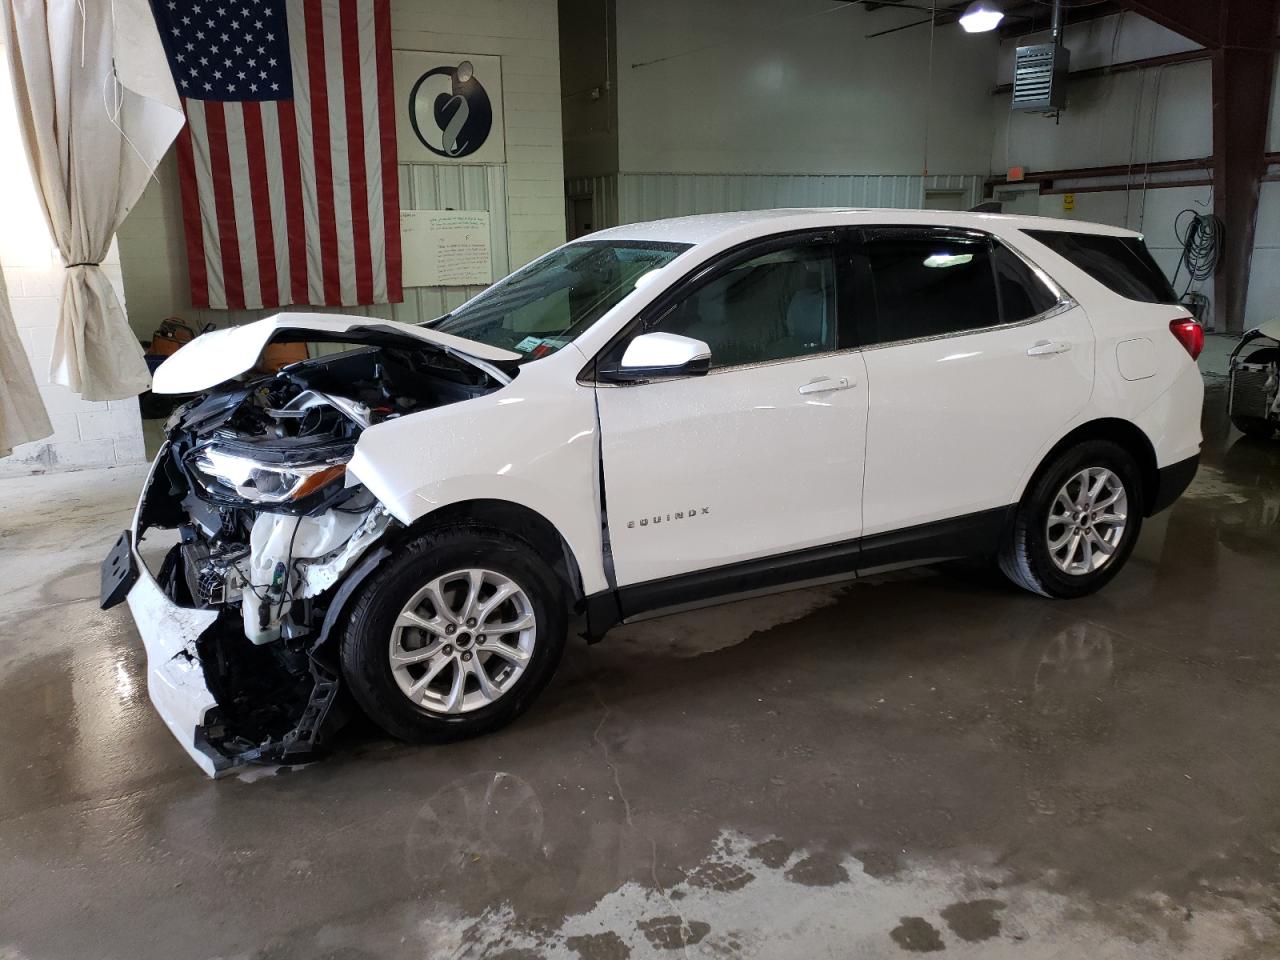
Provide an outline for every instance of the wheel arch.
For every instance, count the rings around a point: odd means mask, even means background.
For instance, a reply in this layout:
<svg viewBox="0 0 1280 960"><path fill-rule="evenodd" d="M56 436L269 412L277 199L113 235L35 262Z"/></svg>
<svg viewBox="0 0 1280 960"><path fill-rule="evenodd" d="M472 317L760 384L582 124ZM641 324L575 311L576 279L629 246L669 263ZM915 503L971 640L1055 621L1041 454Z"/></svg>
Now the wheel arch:
<svg viewBox="0 0 1280 960"><path fill-rule="evenodd" d="M514 501L488 498L475 498L445 504L418 517L400 535L408 538L426 529L456 523L469 523L492 527L527 542L552 570L566 589L566 595L571 604L581 600L585 593L581 568L570 544L555 525L542 514L528 506Z"/></svg>
<svg viewBox="0 0 1280 960"><path fill-rule="evenodd" d="M1132 455L1138 465L1142 482L1142 495L1144 514L1150 515L1150 509L1155 500L1159 486L1158 463L1154 446L1147 434L1134 422L1118 418L1098 418L1076 426L1057 441L1041 456L1035 467L1025 478L1018 492L1019 503L1041 475L1063 451L1081 442L1091 440L1106 440L1116 443Z"/></svg>
<svg viewBox="0 0 1280 960"><path fill-rule="evenodd" d="M406 541L433 527L470 523L494 528L523 540L546 562L564 588L570 608L579 603L585 595L581 570L571 547L551 521L530 507L512 501L478 498L449 503L420 516L407 526L388 532L342 579L324 618L316 644L316 649L326 645L345 616L361 584Z"/></svg>

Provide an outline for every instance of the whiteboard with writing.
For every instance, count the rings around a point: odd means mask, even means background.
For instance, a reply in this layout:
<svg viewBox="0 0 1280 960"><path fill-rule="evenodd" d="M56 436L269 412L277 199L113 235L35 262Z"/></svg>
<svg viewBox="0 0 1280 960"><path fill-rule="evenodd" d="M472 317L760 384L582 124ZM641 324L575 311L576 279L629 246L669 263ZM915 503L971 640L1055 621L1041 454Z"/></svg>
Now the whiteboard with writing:
<svg viewBox="0 0 1280 960"><path fill-rule="evenodd" d="M401 210L401 228L403 263L403 285L407 287L488 285L493 281L490 236L490 214L483 211Z"/></svg>

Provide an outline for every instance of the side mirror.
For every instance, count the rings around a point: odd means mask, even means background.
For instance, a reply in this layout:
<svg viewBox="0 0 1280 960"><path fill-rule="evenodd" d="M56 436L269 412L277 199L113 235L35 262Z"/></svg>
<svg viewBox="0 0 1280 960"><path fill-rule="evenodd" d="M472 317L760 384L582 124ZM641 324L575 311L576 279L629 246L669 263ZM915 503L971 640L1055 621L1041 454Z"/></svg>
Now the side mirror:
<svg viewBox="0 0 1280 960"><path fill-rule="evenodd" d="M705 342L670 333L656 332L639 335L629 343L619 363L603 367L599 371L601 378L609 382L632 383L705 375L710 369L711 351Z"/></svg>

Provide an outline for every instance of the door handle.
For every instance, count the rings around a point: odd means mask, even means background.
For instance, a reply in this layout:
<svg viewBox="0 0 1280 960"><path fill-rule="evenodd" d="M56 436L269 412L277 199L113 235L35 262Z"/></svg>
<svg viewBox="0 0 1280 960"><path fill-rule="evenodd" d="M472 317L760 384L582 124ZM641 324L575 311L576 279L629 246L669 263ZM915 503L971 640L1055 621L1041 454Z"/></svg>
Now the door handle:
<svg viewBox="0 0 1280 960"><path fill-rule="evenodd" d="M851 388L854 384L847 378L832 379L828 377L818 377L798 387L798 393L804 395L837 391Z"/></svg>
<svg viewBox="0 0 1280 960"><path fill-rule="evenodd" d="M1026 354L1029 356L1048 356L1068 352L1071 348L1071 343L1064 341L1056 341L1042 340L1037 342L1027 349Z"/></svg>

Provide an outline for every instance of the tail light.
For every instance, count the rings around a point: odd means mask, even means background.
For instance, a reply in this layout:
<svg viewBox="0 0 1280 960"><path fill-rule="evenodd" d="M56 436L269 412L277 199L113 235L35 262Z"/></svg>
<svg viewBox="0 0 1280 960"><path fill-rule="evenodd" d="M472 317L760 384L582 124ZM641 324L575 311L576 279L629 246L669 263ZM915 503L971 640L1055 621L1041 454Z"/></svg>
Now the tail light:
<svg viewBox="0 0 1280 960"><path fill-rule="evenodd" d="M1170 331L1186 350L1192 359L1196 360L1202 351L1204 344L1204 330L1197 321L1179 318L1171 321L1169 325Z"/></svg>

